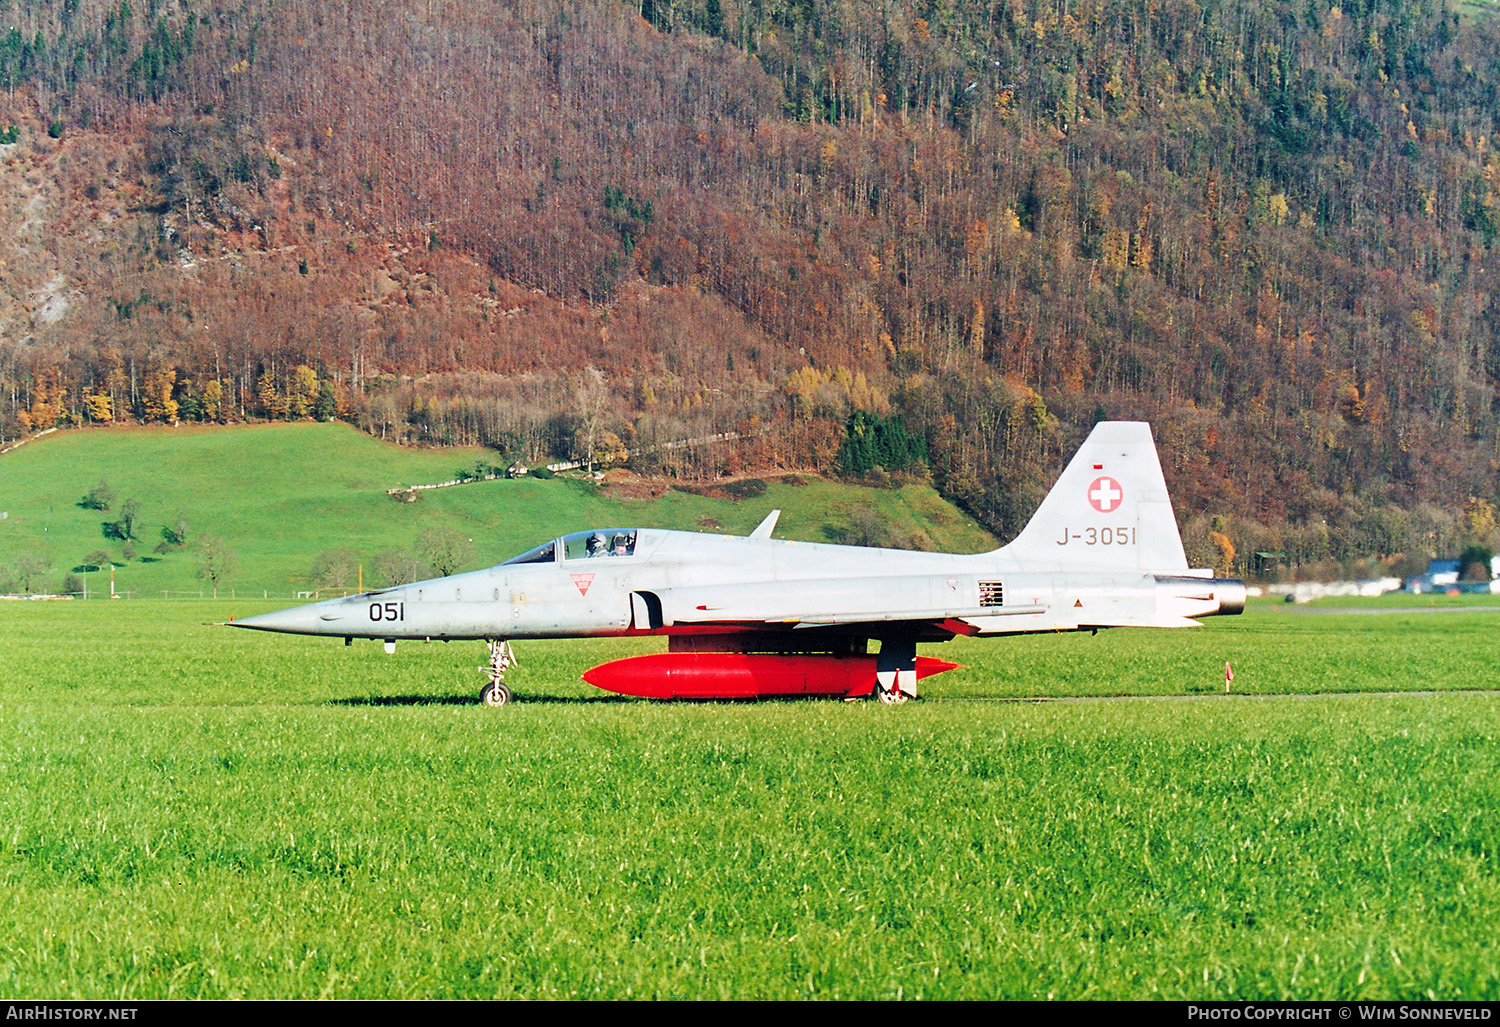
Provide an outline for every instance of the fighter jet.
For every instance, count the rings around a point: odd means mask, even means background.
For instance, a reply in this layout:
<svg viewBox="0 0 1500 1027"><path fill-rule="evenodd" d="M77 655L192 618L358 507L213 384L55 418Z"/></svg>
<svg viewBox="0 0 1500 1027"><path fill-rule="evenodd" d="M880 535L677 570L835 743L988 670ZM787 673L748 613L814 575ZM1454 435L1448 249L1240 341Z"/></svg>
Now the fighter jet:
<svg viewBox="0 0 1500 1027"><path fill-rule="evenodd" d="M589 529L552 539L491 568L372 591L232 621L234 626L260 630L383 640L389 653L398 640L484 640L490 652L481 702L500 707L513 699L504 677L515 661L511 640L663 635L668 652L613 661L586 671L583 679L605 690L656 698L752 698L820 695L902 702L919 694L917 681L957 665L915 653L918 642L941 642L955 637L1091 630L1115 626L1190 627L1201 617L1242 612L1246 593L1243 582L1189 569L1148 423L1104 422L1095 427L1018 538L983 555L954 555L772 539L779 511L773 511L746 537L632 527Z"/></svg>

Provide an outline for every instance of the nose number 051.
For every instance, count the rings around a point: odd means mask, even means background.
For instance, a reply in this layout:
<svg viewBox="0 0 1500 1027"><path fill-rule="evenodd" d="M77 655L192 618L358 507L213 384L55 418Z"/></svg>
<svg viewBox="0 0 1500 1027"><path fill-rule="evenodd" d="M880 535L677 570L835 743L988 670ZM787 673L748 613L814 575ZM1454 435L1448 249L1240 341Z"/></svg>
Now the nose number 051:
<svg viewBox="0 0 1500 1027"><path fill-rule="evenodd" d="M372 622L387 621L404 621L404 602L388 602L384 603L372 603L369 608L369 618Z"/></svg>

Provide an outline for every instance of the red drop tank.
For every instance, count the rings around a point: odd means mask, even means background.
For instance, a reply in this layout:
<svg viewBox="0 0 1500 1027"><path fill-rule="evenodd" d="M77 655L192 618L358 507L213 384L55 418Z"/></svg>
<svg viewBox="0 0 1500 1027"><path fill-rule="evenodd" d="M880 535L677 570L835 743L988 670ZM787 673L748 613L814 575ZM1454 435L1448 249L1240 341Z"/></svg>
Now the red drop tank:
<svg viewBox="0 0 1500 1027"><path fill-rule="evenodd" d="M585 672L582 679L597 687L623 694L662 699L741 699L807 696L852 697L869 695L875 688L877 659L874 655L842 656L818 654L663 653L629 658L603 664ZM921 679L953 669L960 665L929 657L916 658L916 677Z"/></svg>

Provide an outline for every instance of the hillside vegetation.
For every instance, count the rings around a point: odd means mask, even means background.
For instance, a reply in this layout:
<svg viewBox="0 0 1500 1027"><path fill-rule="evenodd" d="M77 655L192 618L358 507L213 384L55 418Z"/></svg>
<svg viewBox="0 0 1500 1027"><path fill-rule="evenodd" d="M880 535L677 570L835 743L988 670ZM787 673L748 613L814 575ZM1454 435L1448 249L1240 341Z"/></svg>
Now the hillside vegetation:
<svg viewBox="0 0 1500 1027"><path fill-rule="evenodd" d="M484 457L479 449L404 449L366 438L346 426L329 424L58 432L1 456L0 591L56 592L60 590L107 594L112 574L117 592L140 596L219 590L280 596L322 588L336 592L492 565L555 536L593 526L640 526L749 533L770 510L783 508L775 537L982 551L997 543L926 485L884 489L845 486L813 479L739 482L734 494L704 495L561 478L484 481L415 493L415 502L393 499L386 490L452 480ZM105 508L88 505L103 484ZM121 524L129 504L136 506L128 532ZM206 573L211 566L223 570L217 581Z"/></svg>
<svg viewBox="0 0 1500 1027"><path fill-rule="evenodd" d="M1294 4L1244 0L1102 0L1070 4L800 0L550 0L437 6L392 0L212 4L61 1L4 5L12 29L0 49L0 219L0 435L65 422L345 418L381 438L487 444L514 456L573 455L691 478L750 469L848 466L846 437L857 424L900 424L937 487L1002 535L1016 531L1064 457L1101 416L1152 420L1193 546L1250 571L1255 551L1278 551L1289 564L1447 552L1467 539L1491 544L1500 455L1495 237L1500 227L1500 34L1486 7L1397 0ZM668 441L739 430L736 446L667 448Z"/></svg>

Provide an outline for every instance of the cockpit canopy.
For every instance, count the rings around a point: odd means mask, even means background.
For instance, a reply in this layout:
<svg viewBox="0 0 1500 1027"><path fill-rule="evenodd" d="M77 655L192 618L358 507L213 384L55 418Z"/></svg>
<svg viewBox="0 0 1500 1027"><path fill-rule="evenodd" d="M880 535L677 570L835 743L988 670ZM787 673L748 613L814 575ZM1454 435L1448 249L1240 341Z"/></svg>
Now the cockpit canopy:
<svg viewBox="0 0 1500 1027"><path fill-rule="evenodd" d="M637 529L595 529L572 533L560 539L545 543L506 561L502 565L554 563L558 558L558 551L560 545L563 559L568 561L612 557L628 557L634 554L638 533Z"/></svg>
<svg viewBox="0 0 1500 1027"><path fill-rule="evenodd" d="M561 540L564 559L569 560L603 557L621 557L634 555L637 536L637 529L596 529L567 535Z"/></svg>
<svg viewBox="0 0 1500 1027"><path fill-rule="evenodd" d="M510 565L550 563L555 561L556 544L555 540L549 541L526 552L503 562L501 566Z"/></svg>

